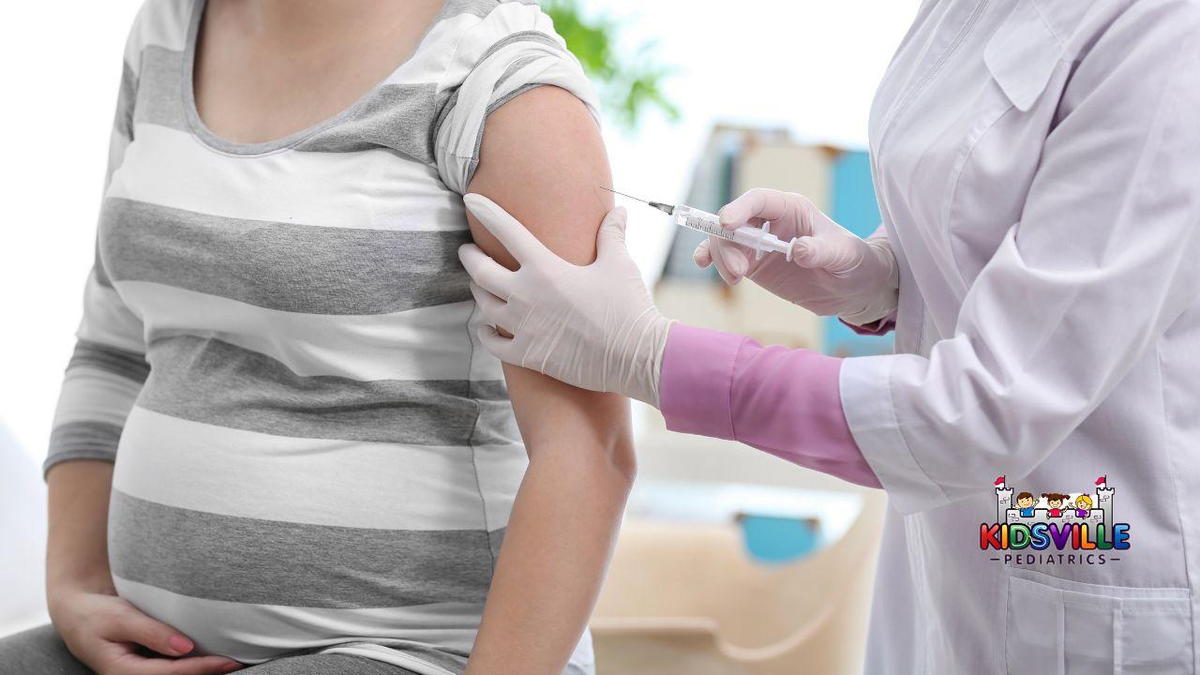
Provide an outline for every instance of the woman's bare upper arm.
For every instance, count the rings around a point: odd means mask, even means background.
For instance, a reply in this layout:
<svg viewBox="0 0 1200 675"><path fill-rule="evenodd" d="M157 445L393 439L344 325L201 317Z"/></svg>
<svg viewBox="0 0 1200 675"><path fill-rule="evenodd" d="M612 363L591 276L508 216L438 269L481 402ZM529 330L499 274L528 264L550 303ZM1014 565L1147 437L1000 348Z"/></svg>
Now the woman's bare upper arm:
<svg viewBox="0 0 1200 675"><path fill-rule="evenodd" d="M566 91L552 86L541 86L516 97L493 112L486 121L478 166L468 190L487 196L508 211L554 252L575 264L588 264L595 259L596 234L604 215L613 207L611 195L600 187L609 185L610 172L599 128L583 103ZM524 439L531 451L539 445L570 439L573 444L587 441L589 435L606 447L628 434L628 403L621 397L580 390L532 371L505 364L506 380ZM476 245L507 267L516 268L516 261L474 218L468 218Z"/></svg>
<svg viewBox="0 0 1200 675"><path fill-rule="evenodd" d="M480 154L480 162L468 189L489 197L520 221L549 248L565 259L582 265L591 262L595 255L595 235L603 216L613 206L611 194L601 188L610 184L610 170L598 126L582 102L565 90L551 86L541 86L518 96L497 109L487 118ZM477 245L508 267L515 268L516 263L491 235L471 218L471 228Z"/></svg>

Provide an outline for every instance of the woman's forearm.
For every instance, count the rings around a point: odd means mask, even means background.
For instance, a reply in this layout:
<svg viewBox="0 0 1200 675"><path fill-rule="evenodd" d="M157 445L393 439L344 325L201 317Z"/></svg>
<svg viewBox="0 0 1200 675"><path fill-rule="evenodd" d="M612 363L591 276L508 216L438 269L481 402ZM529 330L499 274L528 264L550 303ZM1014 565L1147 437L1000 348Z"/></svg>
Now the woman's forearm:
<svg viewBox="0 0 1200 675"><path fill-rule="evenodd" d="M501 674L548 675L561 673L585 626L599 592L634 473L633 445L622 439L615 448L587 447L565 440L560 447L531 449L531 462L516 499L505 536L475 647L467 671L468 675L497 675Z"/></svg>
<svg viewBox="0 0 1200 675"><path fill-rule="evenodd" d="M48 500L47 595L52 616L54 611L55 598L58 593L79 590L104 593L115 593L107 558L107 518L113 468L112 462L94 460L72 460L57 464L47 473Z"/></svg>

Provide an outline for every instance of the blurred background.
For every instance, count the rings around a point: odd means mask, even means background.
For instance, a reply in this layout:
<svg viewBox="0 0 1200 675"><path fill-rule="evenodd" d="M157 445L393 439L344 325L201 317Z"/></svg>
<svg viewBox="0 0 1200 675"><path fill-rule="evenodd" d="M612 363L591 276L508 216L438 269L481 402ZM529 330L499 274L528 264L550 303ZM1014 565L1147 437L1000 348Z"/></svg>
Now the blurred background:
<svg viewBox="0 0 1200 675"><path fill-rule="evenodd" d="M874 88L917 8L918 0L741 0L736 3L698 3L693 0L543 0L543 5L601 92L605 105L605 130L617 191L714 211L749 187L763 186L804 193L840 223L865 236L879 225L866 150L867 119ZM601 673L858 673L883 500L877 495L736 444L667 433L657 412L641 407L636 412L641 467L610 577L593 622ZM39 469L63 370L71 352L92 245L124 39L140 0L72 5L69 22L53 3L21 3L7 7L0 25L0 60L8 103L0 109L12 177L4 181L10 220L0 236L0 625L0 635L45 620L41 571L44 540L44 492ZM762 341L850 356L891 351L890 338L859 337L835 321L784 304L748 283L729 289L690 261L699 235L670 226L665 215L629 202L631 249L665 314L689 323L752 335Z"/></svg>

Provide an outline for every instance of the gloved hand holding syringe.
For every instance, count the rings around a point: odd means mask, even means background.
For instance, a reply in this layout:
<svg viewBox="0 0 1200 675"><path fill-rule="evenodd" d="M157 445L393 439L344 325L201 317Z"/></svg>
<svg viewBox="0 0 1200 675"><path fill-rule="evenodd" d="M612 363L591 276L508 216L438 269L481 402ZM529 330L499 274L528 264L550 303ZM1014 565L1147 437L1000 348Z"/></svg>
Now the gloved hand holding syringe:
<svg viewBox="0 0 1200 675"><path fill-rule="evenodd" d="M697 248L693 258L702 268L715 264L723 280L732 285L746 277L776 295L821 315L836 315L857 326L872 322L889 314L897 306L898 268L886 237L874 236L863 239L831 220L809 200L800 195L765 189L752 189L721 209L720 216L684 206L675 206L617 194L641 201L672 216L674 223L710 235ZM781 252L786 257L764 256L764 252Z"/></svg>
<svg viewBox="0 0 1200 675"><path fill-rule="evenodd" d="M756 251L756 258L761 258L765 252L774 252L784 254L789 263L792 259L792 254L795 238L788 241L782 240L770 232L770 222L765 220L760 228L747 225L731 229L722 228L719 215L682 205L673 205L642 199L605 187L604 189L614 193L646 204L671 216L674 224L709 235L726 239Z"/></svg>

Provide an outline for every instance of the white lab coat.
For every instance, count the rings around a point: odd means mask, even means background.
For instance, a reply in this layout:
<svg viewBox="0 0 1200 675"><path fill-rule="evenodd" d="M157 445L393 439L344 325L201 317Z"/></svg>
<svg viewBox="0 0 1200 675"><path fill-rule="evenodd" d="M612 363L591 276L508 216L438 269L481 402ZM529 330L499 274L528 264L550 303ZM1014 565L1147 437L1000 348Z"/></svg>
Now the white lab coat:
<svg viewBox="0 0 1200 675"><path fill-rule="evenodd" d="M1197 671L1200 583L1200 99L1200 3L1181 0L926 0L882 81L870 118L871 151L884 228L901 266L895 355L846 360L841 373L842 402L855 439L889 493L890 505L882 548L866 669L871 675L1016 673L1020 675L1186 673ZM1107 474L1115 521L1129 523L1131 547L1104 564L1010 564L989 560L1002 552L979 550L980 524L997 521L996 477L1002 473L1015 491L1091 493L1096 477Z"/></svg>

